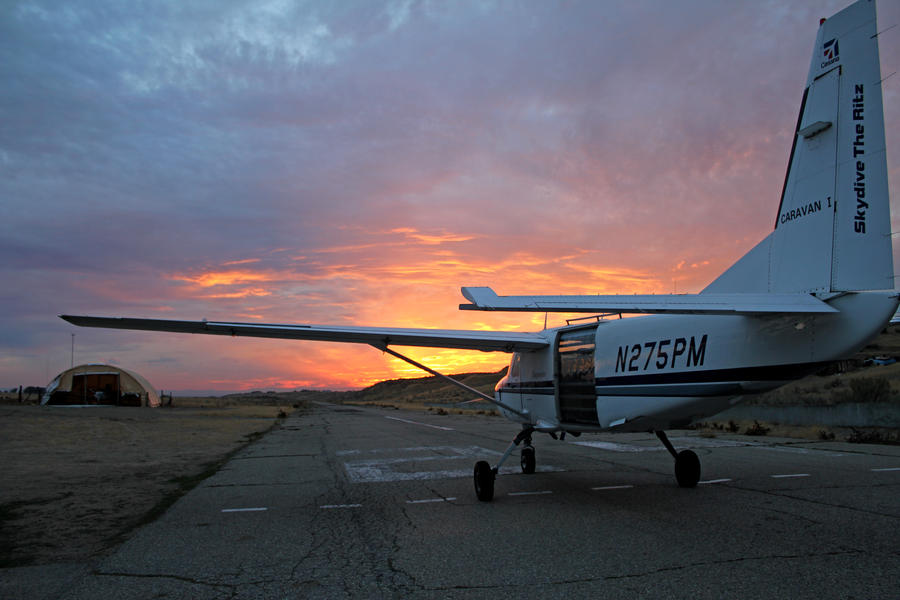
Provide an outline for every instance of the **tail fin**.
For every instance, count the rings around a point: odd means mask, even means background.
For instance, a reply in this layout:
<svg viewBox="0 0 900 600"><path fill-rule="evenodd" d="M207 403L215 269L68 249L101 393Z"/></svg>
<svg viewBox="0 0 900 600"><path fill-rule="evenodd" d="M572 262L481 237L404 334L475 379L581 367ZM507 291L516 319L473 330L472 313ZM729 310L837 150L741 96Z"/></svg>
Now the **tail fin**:
<svg viewBox="0 0 900 600"><path fill-rule="evenodd" d="M816 40L774 231L762 242L706 288L703 292L798 292L819 293L890 289L894 287L882 96L874 0L860 0L822 23Z"/></svg>

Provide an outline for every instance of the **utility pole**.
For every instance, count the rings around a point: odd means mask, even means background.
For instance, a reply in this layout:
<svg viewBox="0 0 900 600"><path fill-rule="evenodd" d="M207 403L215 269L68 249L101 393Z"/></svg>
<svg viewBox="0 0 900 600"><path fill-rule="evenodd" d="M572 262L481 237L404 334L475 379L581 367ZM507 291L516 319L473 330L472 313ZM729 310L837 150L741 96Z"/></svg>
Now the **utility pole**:
<svg viewBox="0 0 900 600"><path fill-rule="evenodd" d="M73 332L71 335L71 363L70 367L74 367L74 345L75 335Z"/></svg>

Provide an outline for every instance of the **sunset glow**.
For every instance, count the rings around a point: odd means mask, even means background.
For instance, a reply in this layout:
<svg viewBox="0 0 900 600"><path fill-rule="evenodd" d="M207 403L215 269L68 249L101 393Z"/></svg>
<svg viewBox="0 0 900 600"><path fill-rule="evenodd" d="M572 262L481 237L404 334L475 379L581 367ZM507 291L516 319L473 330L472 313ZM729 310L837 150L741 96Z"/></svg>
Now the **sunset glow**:
<svg viewBox="0 0 900 600"><path fill-rule="evenodd" d="M0 26L5 100L0 101L0 201L3 205L0 386L44 385L71 362L113 362L142 373L160 389L228 390L361 387L388 378L422 376L417 370L368 346L72 328L58 314L485 330L534 331L544 327L545 314L460 312L460 286L491 286L500 294L696 293L772 230L818 19L845 6L844 0L808 0L760 5L756 2L603 3L350 2L217 3L207 10L183 3L74 4L61 11L53 3L14 4ZM510 360L507 354L417 348L402 351L442 372L497 371ZM883 82L888 168L895 199L900 179L900 77ZM900 70L899 27L880 35L883 74ZM881 2L879 20L885 27L900 20L900 2ZM560 325L568 315L549 315L548 326Z"/></svg>

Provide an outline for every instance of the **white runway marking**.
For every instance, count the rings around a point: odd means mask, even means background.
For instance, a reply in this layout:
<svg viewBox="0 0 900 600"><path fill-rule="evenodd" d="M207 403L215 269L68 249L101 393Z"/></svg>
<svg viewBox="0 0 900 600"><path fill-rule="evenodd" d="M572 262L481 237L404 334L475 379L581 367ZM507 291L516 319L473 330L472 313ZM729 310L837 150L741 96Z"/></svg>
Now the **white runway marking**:
<svg viewBox="0 0 900 600"><path fill-rule="evenodd" d="M434 503L448 501L453 501L457 499L454 497L450 497L446 498L434 498L430 499L410 500L405 501L408 504L417 504Z"/></svg>
<svg viewBox="0 0 900 600"><path fill-rule="evenodd" d="M323 509L335 509L354 508L358 508L362 507L362 504L337 504L335 505L322 505L318 508Z"/></svg>
<svg viewBox="0 0 900 600"><path fill-rule="evenodd" d="M515 492L511 492L506 495L510 496L518 496L537 495L541 495L552 494L553 492L549 490L543 491L531 491Z"/></svg>
<svg viewBox="0 0 900 600"><path fill-rule="evenodd" d="M758 442L696 437L673 437L669 439L677 449L698 448L721 448L746 447L758 450L763 450L801 454L824 453L824 456L837 457L844 456L843 453L803 448L768 445ZM621 443L602 441L572 441L571 444L616 452L637 453L666 451L664 446L650 442L646 445Z"/></svg>
<svg viewBox="0 0 900 600"><path fill-rule="evenodd" d="M419 425L441 430L448 431L454 431L454 429L447 427L434 425L395 417L385 416L384 418L397 421L403 422L408 424L412 424Z"/></svg>
<svg viewBox="0 0 900 600"><path fill-rule="evenodd" d="M476 446L463 447L441 446L424 446L408 448L375 449L363 451L345 450L339 454L357 457L367 454L381 455L388 454L403 454L399 457L382 456L370 458L361 458L343 463L351 483L373 483L472 477L472 465L480 458L496 456L501 453ZM516 465L502 468L501 474L521 473L520 467ZM562 469L546 465L539 465L536 470L540 472L562 471ZM471 463L463 468L456 467L461 460ZM435 465L431 470L421 470L426 465Z"/></svg>
<svg viewBox="0 0 900 600"><path fill-rule="evenodd" d="M688 437L673 437L669 439L678 448L702 448L743 447L762 447L759 443L710 438ZM615 452L626 452L630 453L666 451L665 447L660 444L641 445L600 441L572 441L571 444L588 447L592 447Z"/></svg>
<svg viewBox="0 0 900 600"><path fill-rule="evenodd" d="M267 508L263 507L257 507L253 508L241 508L223 509L220 511L224 513L247 512L256 512L267 511Z"/></svg>
<svg viewBox="0 0 900 600"><path fill-rule="evenodd" d="M826 451L816 449L812 449L792 447L759 445L757 449L800 454L808 454L825 452L824 456L835 457L845 456L843 453Z"/></svg>
<svg viewBox="0 0 900 600"><path fill-rule="evenodd" d="M892 467L888 468L872 468L871 471L876 472L877 472L900 471L900 467Z"/></svg>
<svg viewBox="0 0 900 600"><path fill-rule="evenodd" d="M364 454L388 454L417 453L433 451L438 452L444 451L451 452L457 452L461 448L450 446L415 446L413 447L389 448L379 448L364 450L355 449L341 450L335 452L336 456L354 456ZM474 449L484 453L501 457L502 453L498 451L485 449L477 446L473 446L463 450Z"/></svg>
<svg viewBox="0 0 900 600"><path fill-rule="evenodd" d="M633 485L614 485L612 486L607 486L593 487L590 489L597 491L611 490L630 489L634 487Z"/></svg>
<svg viewBox="0 0 900 600"><path fill-rule="evenodd" d="M795 474L785 474L771 475L772 478L797 478L808 477L811 475L807 473L799 473Z"/></svg>
<svg viewBox="0 0 900 600"><path fill-rule="evenodd" d="M733 480L729 478L721 478L723 479L718 479L703 481L698 481L698 484L714 484L728 482L732 481Z"/></svg>

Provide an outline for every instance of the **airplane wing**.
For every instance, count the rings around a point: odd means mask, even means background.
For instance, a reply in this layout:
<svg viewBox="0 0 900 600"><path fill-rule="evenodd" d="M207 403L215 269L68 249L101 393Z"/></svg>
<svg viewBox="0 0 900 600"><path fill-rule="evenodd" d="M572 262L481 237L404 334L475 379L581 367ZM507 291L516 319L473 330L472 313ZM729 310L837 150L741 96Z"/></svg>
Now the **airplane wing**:
<svg viewBox="0 0 900 600"><path fill-rule="evenodd" d="M800 293L763 294L743 293L660 295L612 295L498 296L490 287L462 287L462 293L472 304L460 304L459 309L466 310L537 312L562 312L660 314L713 314L748 315L782 313L804 314L817 313L835 313L840 311L812 295Z"/></svg>
<svg viewBox="0 0 900 600"><path fill-rule="evenodd" d="M61 318L77 326L151 331L304 340L312 340L369 344L381 348L389 345L446 348L509 352L535 350L549 346L549 341L539 333L486 331L391 328L344 326L267 324L202 321L190 321L61 315Z"/></svg>

